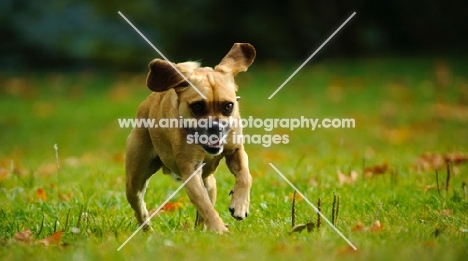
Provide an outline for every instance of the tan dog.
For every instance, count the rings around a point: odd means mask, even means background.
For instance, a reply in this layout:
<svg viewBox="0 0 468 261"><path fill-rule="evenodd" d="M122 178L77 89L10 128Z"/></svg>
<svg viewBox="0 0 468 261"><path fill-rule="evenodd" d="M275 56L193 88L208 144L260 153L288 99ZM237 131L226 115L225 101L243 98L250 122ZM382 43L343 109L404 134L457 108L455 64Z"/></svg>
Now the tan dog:
<svg viewBox="0 0 468 261"><path fill-rule="evenodd" d="M227 166L236 179L232 192L232 197L229 209L233 217L241 221L248 216L250 199L251 177L248 167L248 158L243 145L232 142L232 135L242 135L241 126L229 126L220 123L230 117L240 120L239 108L236 96L237 87L233 77L239 72L246 71L255 58L255 49L248 43L236 43L216 68L200 67L198 63L192 62L173 64L206 98L205 100L168 62L158 59L153 60L149 65L150 71L147 78L147 87L153 91L138 108L137 118L162 120L160 119L211 119L211 126L193 127L182 126L171 128L134 128L127 139L126 156L126 193L128 202L134 210L139 223L143 224L149 216L143 199L150 176L162 168L165 174L171 173L185 182L200 165L205 163L204 167L184 186L191 201L197 210L197 225L205 224L209 230L222 233L228 230L214 207L216 199L216 183L214 175L221 159L225 157ZM211 138L208 142L198 141L193 137L207 135ZM149 224L144 229L150 229Z"/></svg>

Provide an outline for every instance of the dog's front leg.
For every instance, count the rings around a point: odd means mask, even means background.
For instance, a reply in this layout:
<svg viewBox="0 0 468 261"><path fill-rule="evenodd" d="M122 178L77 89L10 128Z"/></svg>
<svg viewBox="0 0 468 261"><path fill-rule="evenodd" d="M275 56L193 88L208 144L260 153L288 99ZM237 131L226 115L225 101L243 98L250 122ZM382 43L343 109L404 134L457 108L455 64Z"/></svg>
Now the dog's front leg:
<svg viewBox="0 0 468 261"><path fill-rule="evenodd" d="M242 146L242 148L237 149L232 155L226 155L226 163L231 172L236 178L235 184L233 190L231 191L232 197L229 209L233 217L239 220L241 220L247 217L249 212L250 196L250 190L252 183L252 178L249 171L248 166L248 157Z"/></svg>
<svg viewBox="0 0 468 261"><path fill-rule="evenodd" d="M214 208L213 203L208 194L202 179L202 171L200 170L190 181L186 183L185 188L190 200L197 210L198 214L201 215L201 220L203 220L208 230L213 231L219 233L227 232L228 231L227 227L224 223L220 217L218 213ZM184 181L189 178L189 175L181 177Z"/></svg>
<svg viewBox="0 0 468 261"><path fill-rule="evenodd" d="M215 206L217 195L216 180L213 174L212 174L207 177L203 179L203 183L206 190L210 199L211 205ZM202 226L204 225L204 221L202 216L197 212L195 226L196 227Z"/></svg>

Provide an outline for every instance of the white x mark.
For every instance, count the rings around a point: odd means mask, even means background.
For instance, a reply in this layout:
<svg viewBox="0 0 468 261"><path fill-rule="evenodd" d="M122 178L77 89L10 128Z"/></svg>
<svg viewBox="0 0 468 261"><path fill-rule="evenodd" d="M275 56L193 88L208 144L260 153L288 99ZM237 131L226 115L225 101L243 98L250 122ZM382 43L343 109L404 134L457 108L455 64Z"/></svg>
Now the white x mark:
<svg viewBox="0 0 468 261"><path fill-rule="evenodd" d="M130 21L119 11L118 10L118 14L135 30L151 47L165 60L169 63L175 71L177 71L184 80L189 83L192 88L194 88L203 99L207 99L181 72L177 69L173 63L169 61L163 53L146 38Z"/></svg>
<svg viewBox="0 0 468 261"><path fill-rule="evenodd" d="M138 227L138 228L117 250L118 252L122 248L150 221L164 206L167 203L186 185L201 169L205 164L206 163L203 163L173 192L153 213L147 218L145 222Z"/></svg>
<svg viewBox="0 0 468 261"><path fill-rule="evenodd" d="M268 164L285 180L301 197L318 213L334 230L351 246L354 250L357 250L357 247L348 240L332 223L312 204L297 188L297 187L292 184L276 167L271 163Z"/></svg>
<svg viewBox="0 0 468 261"><path fill-rule="evenodd" d="M298 71L302 69L310 60L310 59L314 57L316 53L318 53L325 44L348 22L356 13L355 11L339 28L335 30L333 34L327 39L326 40L317 50L296 69L290 76L290 77L286 79L286 81L273 92L268 99L272 99L272 97L276 95L276 93L280 91L292 78L293 77L298 73Z"/></svg>

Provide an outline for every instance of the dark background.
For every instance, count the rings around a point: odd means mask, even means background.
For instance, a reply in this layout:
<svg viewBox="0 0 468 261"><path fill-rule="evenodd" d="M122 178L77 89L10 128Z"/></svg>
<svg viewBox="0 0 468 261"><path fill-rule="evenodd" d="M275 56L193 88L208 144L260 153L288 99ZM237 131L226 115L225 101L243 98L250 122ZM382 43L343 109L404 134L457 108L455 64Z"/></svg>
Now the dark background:
<svg viewBox="0 0 468 261"><path fill-rule="evenodd" d="M172 61L199 60L206 65L215 65L235 42L251 42L258 51L257 62L269 63L284 62L302 62L322 44L353 12L357 12L356 16L333 38L318 55L316 59L399 56L466 56L468 40L468 1L448 0L444 1L428 0L414 0L410 1L392 0L383 1L361 0L342 1L334 0L318 2L302 0L284 1L280 0L236 1L195 0L153 1L106 1L102 0L70 1L52 0L46 1L2 0L0 4L0 68L5 71L36 70L116 70L139 71L144 70L148 62L159 55L116 13L120 11L157 47Z"/></svg>

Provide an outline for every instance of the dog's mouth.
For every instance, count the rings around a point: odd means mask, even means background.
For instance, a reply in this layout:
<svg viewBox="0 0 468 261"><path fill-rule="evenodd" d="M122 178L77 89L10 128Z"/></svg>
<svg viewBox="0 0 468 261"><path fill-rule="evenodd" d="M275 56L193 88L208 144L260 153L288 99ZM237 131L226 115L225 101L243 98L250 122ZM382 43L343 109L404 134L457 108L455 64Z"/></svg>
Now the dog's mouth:
<svg viewBox="0 0 468 261"><path fill-rule="evenodd" d="M207 142L206 144L202 144L203 149L209 154L215 155L219 155L222 151L223 150L223 146L220 141L219 138L217 141L213 142Z"/></svg>

